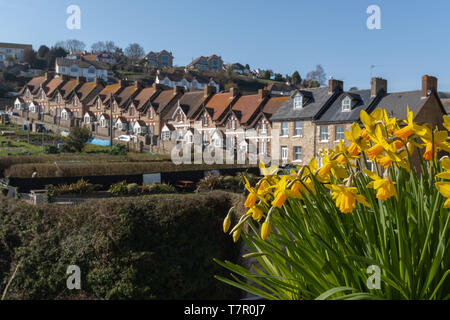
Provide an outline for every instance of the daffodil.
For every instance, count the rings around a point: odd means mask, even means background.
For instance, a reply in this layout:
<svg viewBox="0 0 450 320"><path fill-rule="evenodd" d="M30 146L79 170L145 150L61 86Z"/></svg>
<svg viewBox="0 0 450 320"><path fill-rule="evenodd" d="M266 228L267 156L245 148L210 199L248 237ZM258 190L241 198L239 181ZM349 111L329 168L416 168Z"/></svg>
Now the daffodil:
<svg viewBox="0 0 450 320"><path fill-rule="evenodd" d="M446 198L446 200L444 204L444 208L450 208L450 182L437 182L436 185L436 187L438 190L442 195L442 196Z"/></svg>
<svg viewBox="0 0 450 320"><path fill-rule="evenodd" d="M282 208L287 199L287 194L286 185L287 181L286 180L286 176L282 176L276 186L275 185L274 199L272 202L272 206L279 208Z"/></svg>
<svg viewBox="0 0 450 320"><path fill-rule="evenodd" d="M448 131L437 131L433 132L430 128L426 127L422 132L418 133L420 137L423 141L426 144L424 145L426 149L423 156L424 159L430 161L437 155L437 150L442 150L450 152L450 143L447 142L448 135Z"/></svg>
<svg viewBox="0 0 450 320"><path fill-rule="evenodd" d="M389 118L386 110L383 110L383 122L385 126L388 133L388 134L392 135L395 131L399 129L399 127L397 121L395 117Z"/></svg>
<svg viewBox="0 0 450 320"><path fill-rule="evenodd" d="M358 202L370 208L370 205L364 196L359 194L357 188L353 187L349 187L341 185L331 184L326 185L326 187L331 190L332 199L336 201L336 205L342 213L352 213L355 207L357 201Z"/></svg>
<svg viewBox="0 0 450 320"><path fill-rule="evenodd" d="M365 169L363 169L364 173L366 173L373 181L370 182L367 186L367 188L371 188L377 190L377 194L376 196L379 200L383 200L384 201L394 196L398 199L398 195L395 186L395 184L391 179L387 178L383 178L379 176L375 173L369 170Z"/></svg>
<svg viewBox="0 0 450 320"><path fill-rule="evenodd" d="M263 216L263 210L261 210L258 206L254 206L246 213L253 216L251 217L256 221L260 221Z"/></svg>
<svg viewBox="0 0 450 320"><path fill-rule="evenodd" d="M415 134L419 134L419 135L424 133L425 127L423 126L418 125L413 122L413 113L414 112L410 111L409 106L407 106L407 121L404 122L408 125L400 129L395 131L394 134L399 138L405 141L412 135Z"/></svg>
<svg viewBox="0 0 450 320"><path fill-rule="evenodd" d="M369 115L366 111L362 110L360 114L360 119L362 123L363 123L368 136L371 138L375 135L375 131L376 129L380 124L383 119L383 110L381 109L377 109L374 111Z"/></svg>
<svg viewBox="0 0 450 320"><path fill-rule="evenodd" d="M265 242L269 236L271 232L271 222L269 221L267 221L263 223L261 230L261 237Z"/></svg>
<svg viewBox="0 0 450 320"><path fill-rule="evenodd" d="M259 168L262 176L273 176L277 174L279 170L279 167L274 165L268 168L266 168L265 164L261 161L259 161Z"/></svg>
<svg viewBox="0 0 450 320"><path fill-rule="evenodd" d="M318 170L317 175L318 180L322 182L326 182L330 180L330 172L337 178L346 178L347 174L345 166L341 165L335 158L333 160L334 152L328 149L328 152L322 151L322 162L323 166Z"/></svg>
<svg viewBox="0 0 450 320"><path fill-rule="evenodd" d="M367 132L364 129L363 131L357 123L353 123L351 127L349 132L344 133L345 137L351 144L348 149L349 154L353 156L357 156L358 155L363 151L367 149L368 147L367 139L366 139L362 136L363 132Z"/></svg>
<svg viewBox="0 0 450 320"><path fill-rule="evenodd" d="M443 121L443 126L448 130L450 131L450 117L446 115L443 116L444 123Z"/></svg>

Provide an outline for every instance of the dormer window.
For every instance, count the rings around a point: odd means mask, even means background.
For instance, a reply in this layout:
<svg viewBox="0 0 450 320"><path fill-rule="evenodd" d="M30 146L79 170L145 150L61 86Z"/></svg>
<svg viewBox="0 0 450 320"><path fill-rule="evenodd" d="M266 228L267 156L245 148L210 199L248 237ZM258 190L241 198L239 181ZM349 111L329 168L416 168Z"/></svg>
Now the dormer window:
<svg viewBox="0 0 450 320"><path fill-rule="evenodd" d="M350 97L346 97L342 102L342 110L343 112L347 112L351 111L351 101Z"/></svg>
<svg viewBox="0 0 450 320"><path fill-rule="evenodd" d="M294 109L301 109L303 106L303 97L301 95L294 97Z"/></svg>

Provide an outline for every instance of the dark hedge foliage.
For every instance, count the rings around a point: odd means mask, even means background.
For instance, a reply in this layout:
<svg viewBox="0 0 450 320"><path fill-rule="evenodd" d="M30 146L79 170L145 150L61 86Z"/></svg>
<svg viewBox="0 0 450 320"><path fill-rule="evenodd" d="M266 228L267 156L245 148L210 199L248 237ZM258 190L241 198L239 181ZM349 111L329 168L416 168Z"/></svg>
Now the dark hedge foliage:
<svg viewBox="0 0 450 320"><path fill-rule="evenodd" d="M136 198L123 198L91 201L77 207L64 207L52 205L34 206L0 197L0 292L2 292L16 267L20 263L17 273L8 291L7 299L199 299L240 299L240 292L215 280L213 276L225 272L212 259L237 261L239 254L239 246L232 243L229 237L221 232L222 222L230 207L243 200L233 194L219 193L188 195L161 195ZM68 265L79 265L82 275L82 290L74 292L66 289L67 271Z"/></svg>

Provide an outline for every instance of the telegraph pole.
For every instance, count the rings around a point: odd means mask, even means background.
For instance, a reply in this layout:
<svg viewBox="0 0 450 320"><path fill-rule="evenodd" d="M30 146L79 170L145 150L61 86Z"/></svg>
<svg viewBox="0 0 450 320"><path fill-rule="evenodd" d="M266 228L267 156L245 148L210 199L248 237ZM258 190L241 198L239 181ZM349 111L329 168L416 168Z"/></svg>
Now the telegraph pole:
<svg viewBox="0 0 450 320"><path fill-rule="evenodd" d="M110 97L110 147L112 150L113 144L113 111L112 113L113 103L112 98L113 96L111 92Z"/></svg>

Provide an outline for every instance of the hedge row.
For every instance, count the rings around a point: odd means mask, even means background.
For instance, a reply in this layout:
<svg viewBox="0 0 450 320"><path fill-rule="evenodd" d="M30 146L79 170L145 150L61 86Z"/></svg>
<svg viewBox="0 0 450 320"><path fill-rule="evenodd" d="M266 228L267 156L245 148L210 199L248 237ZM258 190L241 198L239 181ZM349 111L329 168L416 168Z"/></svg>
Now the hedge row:
<svg viewBox="0 0 450 320"><path fill-rule="evenodd" d="M0 176L8 169L14 165L29 164L53 164L56 162L72 161L97 162L112 162L110 163L119 162L166 162L170 160L170 156L160 155L138 154L129 153L127 156L116 156L105 154L70 154L48 155L17 156L0 157Z"/></svg>
<svg viewBox="0 0 450 320"><path fill-rule="evenodd" d="M18 265L17 273L8 291L7 299L203 299L239 299L241 295L239 291L224 285L212 277L216 274L223 274L224 270L213 262L213 258L235 261L239 255L238 248L221 230L222 221L231 206L243 202L241 198L231 194L218 192L209 194L187 195L164 195L122 199L94 200L77 207L45 206L34 206L4 198L0 198L0 293ZM66 287L68 265L77 265L82 269L82 291L71 292Z"/></svg>
<svg viewBox="0 0 450 320"><path fill-rule="evenodd" d="M62 164L48 163L16 164L8 168L5 172L5 177L26 178L30 178L35 170L38 177L68 177L99 176L149 174L153 173L204 170L208 171L211 170L241 168L248 168L248 166L232 165L199 165L195 164L185 165L176 165L171 162L94 162L96 163L78 164Z"/></svg>

